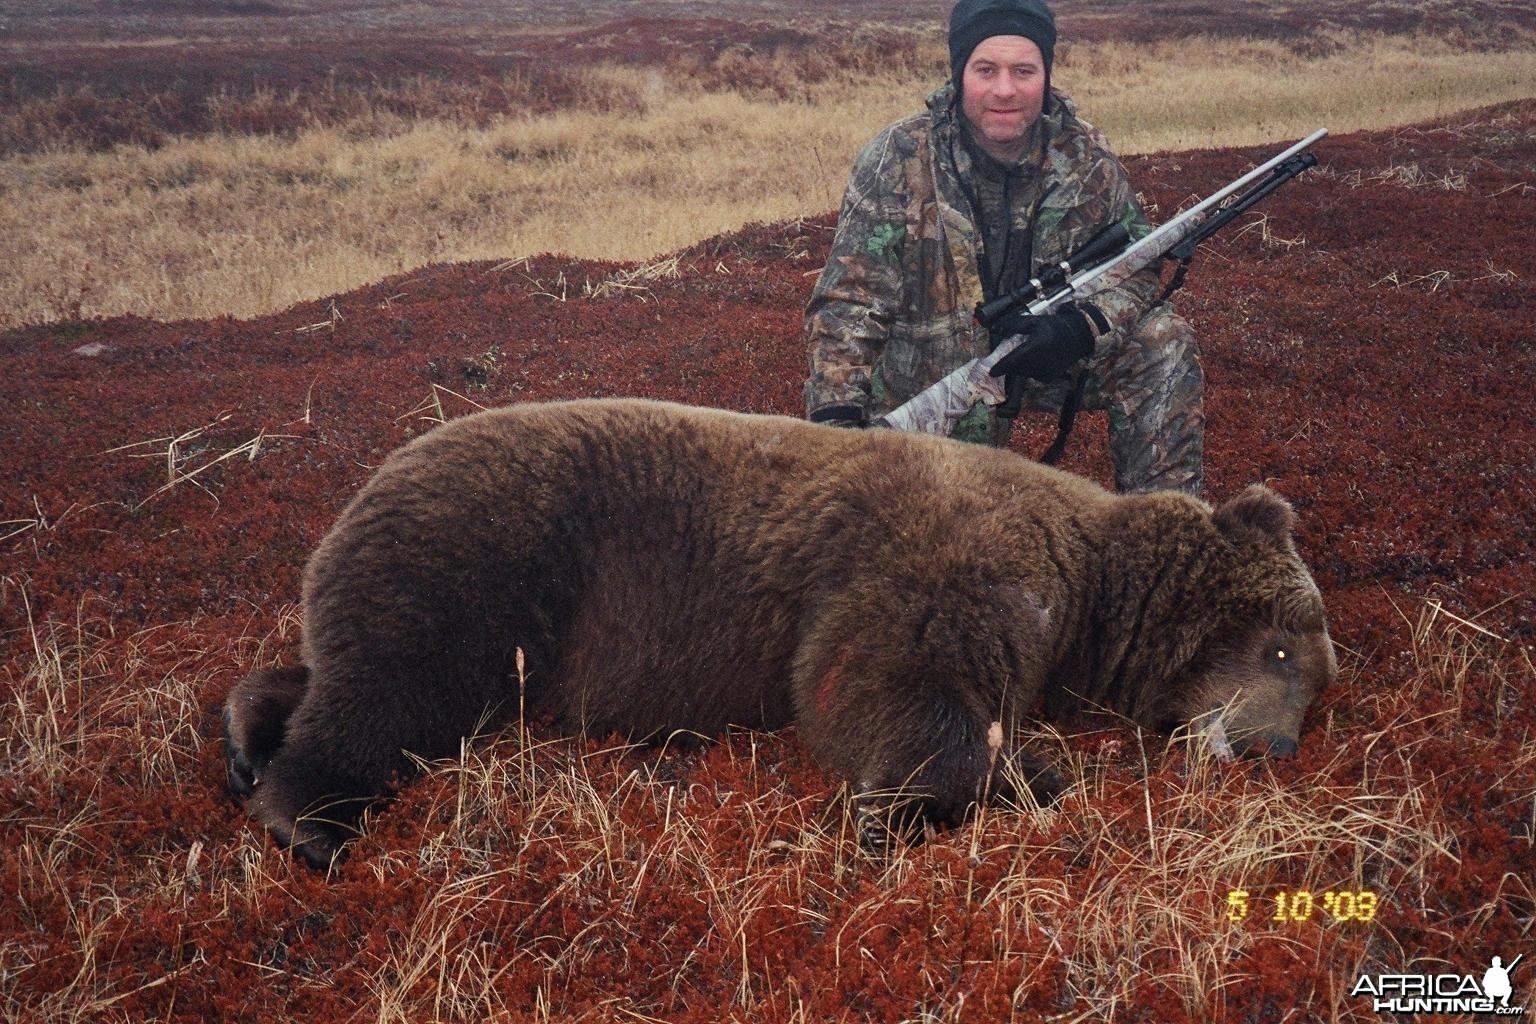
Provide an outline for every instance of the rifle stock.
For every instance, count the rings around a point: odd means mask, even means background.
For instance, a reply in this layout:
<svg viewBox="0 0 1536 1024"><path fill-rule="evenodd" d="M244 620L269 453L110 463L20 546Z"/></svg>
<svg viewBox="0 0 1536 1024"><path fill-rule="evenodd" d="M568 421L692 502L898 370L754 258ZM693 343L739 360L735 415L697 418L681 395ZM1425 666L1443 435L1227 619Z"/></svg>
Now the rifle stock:
<svg viewBox="0 0 1536 1024"><path fill-rule="evenodd" d="M1225 209L1219 204L1248 188L1253 195L1239 197L1232 205L1246 208L1316 162L1293 160L1328 133L1320 129L1135 242L1121 242L1112 253L1105 253L1107 232L1101 233L1070 260L1060 265L1060 281L1052 287L1045 274L1020 293L995 300L978 309L978 319L987 324L1034 294L1026 310L1033 316L1053 313L1077 298L1110 289L1163 258L1182 243L1203 241L1202 229L1212 220L1212 232L1231 219L1219 216ZM1004 381L989 374L993 366L1022 342L1022 334L1002 340L988 355L964 363L940 380L881 418L884 424L901 430L947 435L978 402L994 406L1005 400ZM1072 260L1089 268L1079 272Z"/></svg>

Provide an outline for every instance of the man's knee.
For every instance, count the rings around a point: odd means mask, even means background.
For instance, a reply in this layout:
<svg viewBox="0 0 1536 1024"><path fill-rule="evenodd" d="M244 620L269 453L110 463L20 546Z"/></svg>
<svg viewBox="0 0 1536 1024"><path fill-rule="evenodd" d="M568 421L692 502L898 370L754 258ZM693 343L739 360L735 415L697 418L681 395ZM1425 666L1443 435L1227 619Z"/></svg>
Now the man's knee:
<svg viewBox="0 0 1536 1024"><path fill-rule="evenodd" d="M1147 365L1159 367L1171 375L1177 375L1178 368L1201 377L1198 339L1191 325L1165 304L1154 308L1137 323L1129 333L1129 347L1139 352Z"/></svg>
<svg viewBox="0 0 1536 1024"><path fill-rule="evenodd" d="M1109 397L1112 454L1116 465L1117 488L1129 491L1175 489L1199 494L1203 483L1203 376L1197 339L1190 325L1165 305L1152 310L1127 334Z"/></svg>
<svg viewBox="0 0 1536 1024"><path fill-rule="evenodd" d="M1120 406L1130 417L1149 402L1154 408L1170 404L1199 407L1203 391L1203 373L1196 334L1188 322L1165 305L1156 307L1112 342L1109 348L1092 367L1103 407Z"/></svg>

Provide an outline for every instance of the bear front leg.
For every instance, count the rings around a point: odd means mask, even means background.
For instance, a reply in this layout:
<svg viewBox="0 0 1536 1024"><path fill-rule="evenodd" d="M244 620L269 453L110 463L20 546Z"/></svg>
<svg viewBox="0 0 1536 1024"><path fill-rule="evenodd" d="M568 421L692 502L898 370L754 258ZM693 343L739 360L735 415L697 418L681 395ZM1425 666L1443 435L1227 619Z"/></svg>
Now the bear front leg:
<svg viewBox="0 0 1536 1024"><path fill-rule="evenodd" d="M912 841L921 835L925 826L959 826L978 806L999 804L1049 806L1067 789L1067 781L1040 755L1006 743L1004 723L965 707L962 700L940 696L923 706L905 723L886 718L884 738L870 736L853 751L857 767L851 767L860 844L870 851L885 851L893 840Z"/></svg>
<svg viewBox="0 0 1536 1024"><path fill-rule="evenodd" d="M1068 785L1043 757L1008 743L1010 727L1000 707L986 708L964 676L916 675L909 670L886 676L871 659L855 669L859 657L847 651L811 680L805 678L798 692L802 735L820 763L845 775L854 789L862 845L872 849L886 848L891 838L914 839L926 824L945 826L958 824L980 803L1021 803L1021 785L1039 806L1051 804Z"/></svg>
<svg viewBox="0 0 1536 1024"><path fill-rule="evenodd" d="M288 719L284 743L264 769L246 804L246 810L266 827L279 844L318 869L326 869L339 859L346 843L360 834L363 813L390 793L393 782L413 772L406 750L428 759L442 756L467 730L456 720L435 722L428 707L399 697L397 688L351 679L342 684L316 670L305 699Z"/></svg>
<svg viewBox="0 0 1536 1024"><path fill-rule="evenodd" d="M1038 804L1050 803L1065 786L1042 758L1010 747L1011 730L1039 696L1049 669L1056 623L1047 599L1022 581L966 554L957 565L916 554L879 560L885 570L851 579L812 609L794 663L794 696L801 733L821 764L843 774L855 788L863 822L886 821L886 831L909 835L925 823L956 825L982 800L1017 800L1016 782L1031 790ZM889 572L893 561L910 569L910 578Z"/></svg>

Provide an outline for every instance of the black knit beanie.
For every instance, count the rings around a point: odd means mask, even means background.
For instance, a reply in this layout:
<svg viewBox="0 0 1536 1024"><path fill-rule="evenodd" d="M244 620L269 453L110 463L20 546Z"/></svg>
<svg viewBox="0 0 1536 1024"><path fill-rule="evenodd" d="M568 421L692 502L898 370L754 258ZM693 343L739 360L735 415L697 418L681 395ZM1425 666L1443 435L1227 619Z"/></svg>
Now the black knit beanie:
<svg viewBox="0 0 1536 1024"><path fill-rule="evenodd" d="M1037 43L1043 57L1045 74L1048 88L1055 44L1057 37L1054 16L1043 0L959 0L952 10L949 25L949 49L953 84L958 95L962 86L964 68L973 50L985 39L999 35L1019 35Z"/></svg>

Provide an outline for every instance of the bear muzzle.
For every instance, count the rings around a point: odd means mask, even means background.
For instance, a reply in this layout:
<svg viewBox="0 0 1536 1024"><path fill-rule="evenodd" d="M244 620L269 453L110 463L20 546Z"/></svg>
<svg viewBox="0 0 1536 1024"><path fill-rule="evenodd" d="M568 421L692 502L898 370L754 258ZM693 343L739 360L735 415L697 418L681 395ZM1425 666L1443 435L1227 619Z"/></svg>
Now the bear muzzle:
<svg viewBox="0 0 1536 1024"><path fill-rule="evenodd" d="M1297 755L1299 748L1297 740L1292 736L1269 732L1243 732L1233 728L1227 709L1218 709L1197 718L1193 723L1194 731L1202 737L1217 760L1225 763L1240 758L1271 757L1289 759Z"/></svg>
<svg viewBox="0 0 1536 1024"><path fill-rule="evenodd" d="M1233 748L1241 756L1247 758L1269 757L1285 759L1291 759L1297 755L1299 748L1296 740L1281 736L1257 736L1234 743Z"/></svg>

